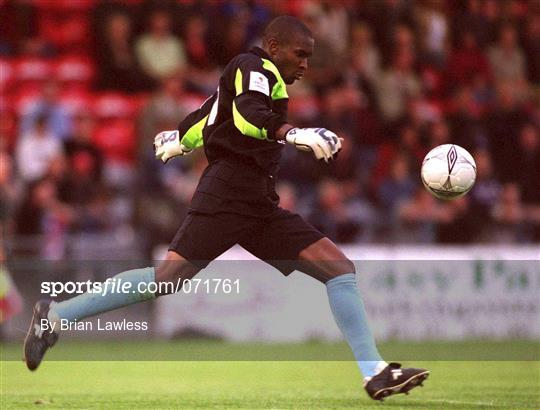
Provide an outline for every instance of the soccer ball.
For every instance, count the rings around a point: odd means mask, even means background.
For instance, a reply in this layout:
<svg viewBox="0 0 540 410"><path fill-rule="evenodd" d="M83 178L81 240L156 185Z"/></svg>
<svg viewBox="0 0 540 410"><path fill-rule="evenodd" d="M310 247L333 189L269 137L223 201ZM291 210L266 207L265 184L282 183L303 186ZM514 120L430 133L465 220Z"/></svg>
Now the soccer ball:
<svg viewBox="0 0 540 410"><path fill-rule="evenodd" d="M424 185L431 194L440 199L449 200L457 198L466 194L473 187L476 177L476 165L474 160L467 150L457 145L451 144L445 144L436 147L429 152L425 157L422 164L421 173L421 178Z"/></svg>

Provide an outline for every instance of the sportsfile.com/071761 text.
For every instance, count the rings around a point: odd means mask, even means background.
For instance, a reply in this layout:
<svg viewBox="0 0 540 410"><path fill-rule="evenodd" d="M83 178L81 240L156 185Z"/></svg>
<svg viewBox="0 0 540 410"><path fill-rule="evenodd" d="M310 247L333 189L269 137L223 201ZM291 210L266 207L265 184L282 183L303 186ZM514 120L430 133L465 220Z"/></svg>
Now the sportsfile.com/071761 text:
<svg viewBox="0 0 540 410"><path fill-rule="evenodd" d="M41 293L54 297L63 294L75 294L92 293L99 294L103 296L114 293L144 293L165 294L181 292L187 294L205 293L206 294L240 294L240 279L231 279L211 278L203 279L199 278L185 279L180 278L175 282L170 281L166 282L151 282L147 283L141 282L135 285L131 282L123 280L119 278L109 278L103 282L93 282L89 280L84 282L73 282L45 281L41 283Z"/></svg>

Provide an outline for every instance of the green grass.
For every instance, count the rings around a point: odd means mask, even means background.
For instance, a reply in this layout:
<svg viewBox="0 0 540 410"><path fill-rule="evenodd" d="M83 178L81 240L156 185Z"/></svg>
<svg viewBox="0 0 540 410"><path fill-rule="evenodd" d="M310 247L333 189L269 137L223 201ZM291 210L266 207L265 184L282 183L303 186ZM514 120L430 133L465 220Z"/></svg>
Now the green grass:
<svg viewBox="0 0 540 410"><path fill-rule="evenodd" d="M361 381L355 363L350 361L79 361L55 360L51 354L36 373L27 371L22 362L12 360L20 351L20 346L4 346L0 374L1 409L20 408L38 409L61 408L152 409L160 408L329 409L336 408L393 409L540 409L540 365L538 361L416 361L407 363L429 368L432 372L424 387L416 389L408 396L401 395L393 397L380 404L369 399L361 387ZM167 343L153 342L137 343L110 342L106 343L62 343L51 351L60 358L69 352L81 357L96 358L108 351L122 360L131 356L149 358L165 351L197 349L197 353L233 350L239 347L206 343ZM430 344L423 343L422 350L456 349L469 345L457 343ZM327 349L326 345L310 344L290 347L314 352ZM387 344L382 347L389 353L396 354L408 344ZM497 349L515 350L516 343L499 343ZM263 345L251 345L251 353L265 350ZM241 345L243 351L249 351L248 345Z"/></svg>

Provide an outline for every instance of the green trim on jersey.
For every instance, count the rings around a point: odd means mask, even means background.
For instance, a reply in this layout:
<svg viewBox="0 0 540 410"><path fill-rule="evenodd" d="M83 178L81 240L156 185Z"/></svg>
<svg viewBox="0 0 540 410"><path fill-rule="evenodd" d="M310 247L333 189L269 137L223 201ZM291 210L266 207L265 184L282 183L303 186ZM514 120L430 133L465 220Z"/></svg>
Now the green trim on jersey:
<svg viewBox="0 0 540 410"><path fill-rule="evenodd" d="M204 145L203 138L203 129L205 125L207 119L209 115L206 115L205 117L188 129L188 130L181 139L180 143L190 149L195 149L200 147Z"/></svg>
<svg viewBox="0 0 540 410"><path fill-rule="evenodd" d="M242 86L243 77L242 73L240 69L241 68L237 68L235 76L235 86L236 96L242 94L243 90L243 84Z"/></svg>
<svg viewBox="0 0 540 410"><path fill-rule="evenodd" d="M286 89L286 85L284 81L281 76L280 72L274 64L274 63L267 59L261 58L263 62L263 68L273 73L277 79L277 83L273 87L271 96L273 100L283 99L288 98L288 94Z"/></svg>
<svg viewBox="0 0 540 410"><path fill-rule="evenodd" d="M247 136L253 137L258 139L265 140L267 139L267 130L264 128L260 129L246 120L238 110L234 101L233 102L233 120L234 124L239 131L243 134Z"/></svg>

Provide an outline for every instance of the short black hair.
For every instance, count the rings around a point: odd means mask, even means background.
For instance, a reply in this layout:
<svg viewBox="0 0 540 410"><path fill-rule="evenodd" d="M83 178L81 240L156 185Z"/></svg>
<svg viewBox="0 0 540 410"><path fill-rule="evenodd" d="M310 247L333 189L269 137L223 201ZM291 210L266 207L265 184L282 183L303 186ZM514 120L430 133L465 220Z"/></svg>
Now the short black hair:
<svg viewBox="0 0 540 410"><path fill-rule="evenodd" d="M285 15L274 18L266 27L264 33L264 40L267 42L270 38L274 38L281 44L287 44L296 34L304 35L310 38L314 38L310 29L301 21L295 17L286 15Z"/></svg>

